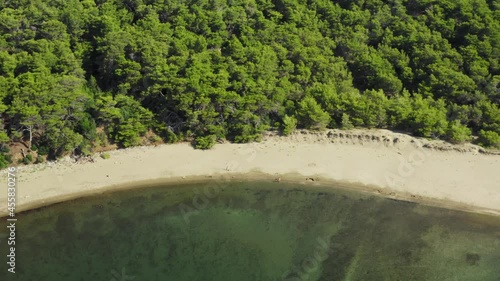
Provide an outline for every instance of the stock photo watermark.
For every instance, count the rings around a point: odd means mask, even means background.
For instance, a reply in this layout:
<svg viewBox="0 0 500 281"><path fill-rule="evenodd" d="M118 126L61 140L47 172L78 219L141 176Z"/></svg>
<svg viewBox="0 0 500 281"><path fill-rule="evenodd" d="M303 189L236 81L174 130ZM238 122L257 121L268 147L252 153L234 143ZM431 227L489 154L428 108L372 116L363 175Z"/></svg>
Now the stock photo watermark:
<svg viewBox="0 0 500 281"><path fill-rule="evenodd" d="M240 167L240 162L234 160L227 163L223 171L230 172L227 174L223 174L207 183L200 191L199 187L194 189L194 194L190 203L190 204L183 203L179 205L179 209L182 214L183 218L186 223L189 223L189 217L200 212L208 207L213 199L225 189L228 187L230 182L233 177L231 173L238 172ZM243 162L249 163L255 160L257 154L257 150L255 144L237 152L244 158Z"/></svg>
<svg viewBox="0 0 500 281"><path fill-rule="evenodd" d="M8 272L15 273L16 267L16 225L17 219L15 218L16 202L16 193L17 169L14 167L9 167L7 171L7 212L8 210L7 223L8 235L6 235L8 248L7 252L8 254L7 256Z"/></svg>
<svg viewBox="0 0 500 281"><path fill-rule="evenodd" d="M385 175L386 185L389 187L394 188L399 186L404 183L406 179L415 173L417 167L421 166L426 160L430 153L422 144L419 140L415 139L414 141L418 149L413 151L406 157L400 154L398 158L399 158L399 164L397 169L397 173L392 171L388 171Z"/></svg>
<svg viewBox="0 0 500 281"><path fill-rule="evenodd" d="M292 270L284 273L282 276L282 281L298 281L309 280L309 276L319 270L321 266L322 262L326 260L332 252L332 249L326 239L318 237L315 244L315 248L312 254L304 258L301 262L299 266Z"/></svg>

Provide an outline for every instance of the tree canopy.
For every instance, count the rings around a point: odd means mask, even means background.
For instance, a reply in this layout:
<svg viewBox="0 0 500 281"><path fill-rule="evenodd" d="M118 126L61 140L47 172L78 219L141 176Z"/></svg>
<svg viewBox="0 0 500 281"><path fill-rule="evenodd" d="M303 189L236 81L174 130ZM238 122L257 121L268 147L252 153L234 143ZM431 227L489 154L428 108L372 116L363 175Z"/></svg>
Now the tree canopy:
<svg viewBox="0 0 500 281"><path fill-rule="evenodd" d="M99 141L98 128L102 129L107 139L124 147L137 145L144 134L151 131L169 141L193 139L197 147L207 148L223 137L239 143L258 140L262 132L269 129L282 129L286 135L295 127L312 129L366 127L405 130L418 136L440 138L456 143L468 141L475 135L478 143L499 148L500 122L500 3L496 0L391 0L330 1L326 0L206 0L196 1L112 0L19 0L0 3L0 137L0 142L21 141L47 149L52 158L71 151L90 151Z"/></svg>

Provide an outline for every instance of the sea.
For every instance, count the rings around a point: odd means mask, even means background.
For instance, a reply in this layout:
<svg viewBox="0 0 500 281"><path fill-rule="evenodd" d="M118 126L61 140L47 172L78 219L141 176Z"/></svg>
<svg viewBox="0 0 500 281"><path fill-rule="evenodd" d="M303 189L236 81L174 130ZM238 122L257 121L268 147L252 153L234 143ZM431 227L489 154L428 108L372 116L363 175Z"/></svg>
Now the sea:
<svg viewBox="0 0 500 281"><path fill-rule="evenodd" d="M238 181L213 178L205 181L148 186L100 194L63 202L17 214L15 254L16 258L15 273L8 272L8 257L3 254L1 280L44 281L263 281L334 281L338 280L395 281L427 280L446 281L500 281L500 217L451 210L384 198L377 195L332 186L263 181ZM5 226L0 233L4 233L0 241L1 253L7 253L6 232Z"/></svg>

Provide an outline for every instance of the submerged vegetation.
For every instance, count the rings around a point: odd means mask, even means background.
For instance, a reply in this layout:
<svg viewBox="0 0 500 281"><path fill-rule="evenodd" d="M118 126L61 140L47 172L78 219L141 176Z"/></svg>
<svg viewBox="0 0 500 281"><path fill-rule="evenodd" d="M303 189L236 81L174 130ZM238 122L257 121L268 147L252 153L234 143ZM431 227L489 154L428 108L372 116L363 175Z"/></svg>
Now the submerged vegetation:
<svg viewBox="0 0 500 281"><path fill-rule="evenodd" d="M473 140L482 145L500 148L500 2L496 0L405 0L307 1L303 0L169 1L137 0L20 0L0 2L0 143L23 142L29 147L35 146L53 158L69 152L86 154L96 147L114 143L124 147L138 145L146 134L157 136L168 142L189 139L199 148L208 148L222 138L241 143L259 140L263 131L277 128L287 135L296 127L311 129L364 127L405 130L419 136L445 139L456 144ZM0 165L9 159L1 152Z"/></svg>

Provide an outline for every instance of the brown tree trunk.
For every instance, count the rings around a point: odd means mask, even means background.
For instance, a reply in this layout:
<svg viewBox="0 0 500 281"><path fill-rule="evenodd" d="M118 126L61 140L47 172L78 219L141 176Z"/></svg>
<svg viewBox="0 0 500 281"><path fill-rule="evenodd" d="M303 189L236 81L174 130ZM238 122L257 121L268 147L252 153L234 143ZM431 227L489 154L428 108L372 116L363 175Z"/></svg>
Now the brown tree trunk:
<svg viewBox="0 0 500 281"><path fill-rule="evenodd" d="M32 142L32 128L29 128L29 143L28 152L31 152Z"/></svg>

